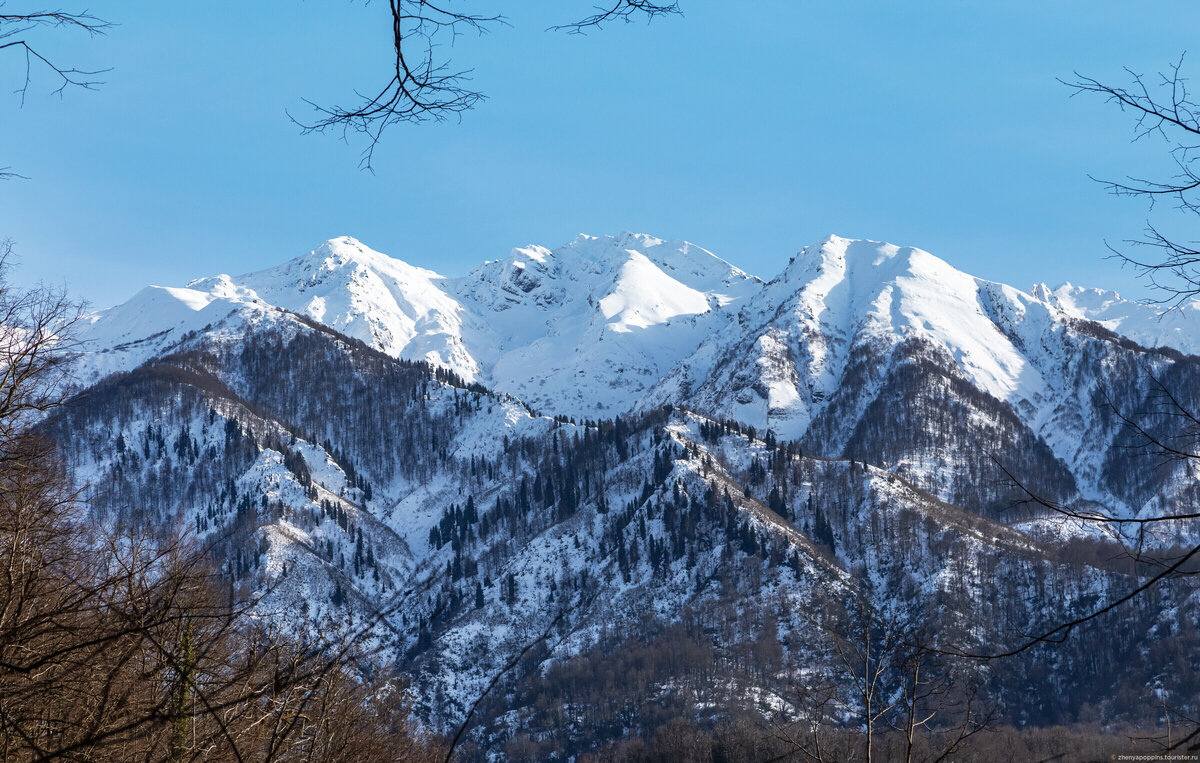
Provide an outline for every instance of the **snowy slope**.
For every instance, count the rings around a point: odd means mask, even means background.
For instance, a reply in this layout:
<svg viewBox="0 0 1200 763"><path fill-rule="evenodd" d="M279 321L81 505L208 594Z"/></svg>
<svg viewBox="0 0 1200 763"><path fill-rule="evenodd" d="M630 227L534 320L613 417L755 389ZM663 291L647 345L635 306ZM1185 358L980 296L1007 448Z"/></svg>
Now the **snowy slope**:
<svg viewBox="0 0 1200 763"><path fill-rule="evenodd" d="M486 262L462 278L450 279L378 253L349 237L332 239L306 255L270 269L235 277L225 275L194 281L183 289L151 287L127 303L90 316L84 333L87 379L131 368L177 344L186 333L226 319L259 320L275 308L302 314L397 358L426 361L453 370L461 377L516 395L543 410L598 418L624 412L656 380L729 319L728 307L761 289L761 282L693 244L632 234L600 238L581 236L555 252L535 246L513 250L508 258Z"/></svg>
<svg viewBox="0 0 1200 763"><path fill-rule="evenodd" d="M1030 293L970 276L922 249L831 236L801 252L767 284L695 245L626 232L606 237L582 236L555 250L533 245L484 263L461 277L449 278L376 252L352 238L338 238L278 267L234 277L224 275L196 281L183 288L148 287L127 303L91 316L85 330L85 382L183 347L193 331L237 341L248 329L300 313L396 358L425 361L520 399L540 412L594 420L669 403L740 421L838 456L860 448L883 459L880 442L864 433L934 388L965 384L952 398L964 405L979 442L958 438L955 448L971 448L1005 431L1008 445L1024 452L1039 441L1069 470L1084 496L1108 502L1102 478L1117 433L1095 400L1127 399L1133 411L1142 392L1131 383L1146 369L1170 362L1109 340L1085 322L1093 320L1146 346L1200 347L1200 311L1195 305L1165 315L1107 292L1038 286ZM895 460L884 461L932 491L942 472L959 470L938 493L947 499L979 474L944 446L886 443ZM892 432L924 425L894 421Z"/></svg>
<svg viewBox="0 0 1200 763"><path fill-rule="evenodd" d="M477 317L465 339L488 369L484 379L495 388L515 394L541 410L591 418L608 417L630 409L639 396L712 333L721 331L730 319L730 308L760 290L762 282L690 243L630 234L611 237L580 236L554 252L538 247L515 249L508 258L484 264L453 284L461 301Z"/></svg>
<svg viewBox="0 0 1200 763"><path fill-rule="evenodd" d="M1072 316L1097 322L1109 329L1148 347L1171 347L1189 354L1200 354L1200 300L1192 300L1179 305L1176 309L1124 299L1115 291L1081 287L1067 283L1053 289L1043 284L1033 286L1033 294Z"/></svg>
<svg viewBox="0 0 1200 763"><path fill-rule="evenodd" d="M817 665L822 637L812 625L861 593L897 613L937 612L937 628L964 643L1003 645L1128 587L1123 574L1072 562L1024 532L1056 530L990 511L1006 497L982 468L996 451L1035 484L1097 490L1102 475L1120 473L1107 458L1117 425L1101 411L1104 400L1141 401L1136 372L1145 361L1200 377L1200 362L1141 352L1039 296L970 277L922 250L833 237L807 249L767 285L692 245L627 234L605 238L581 237L556 251L530 246L453 279L406 265L341 238L276 269L194 282L185 289L148 288L127 304L91 317L89 365L96 375L150 361L129 374L111 377L50 419L67 467L84 484L95 521L186 527L216 547L229 579L270 592L262 614L296 627L344 623L388 609L374 634L416 686L421 716L439 728L456 722L497 672L562 616L562 625L529 670L514 671L494 697L515 703L516 687L610 639L641 637L640 626L691 621L727 650L742 644L783 644L795 665ZM532 413L514 396L488 391L393 357L426 359L553 411L589 416L642 407L612 423L569 423ZM1150 470L1124 464L1128 509L1187 503L1194 495L1138 482ZM1108 646L1102 635L1053 650L1059 668L1073 644ZM508 723L522 729L533 711L517 708ZM481 722L475 734L503 734L501 726ZM1057 528L1064 539L1100 534ZM768 426L794 442L766 437Z"/></svg>
<svg viewBox="0 0 1200 763"><path fill-rule="evenodd" d="M1043 323L1053 320L1044 307L1029 295L968 276L923 250L877 242L850 240L834 236L804 250L740 311L741 336L714 336L649 398L655 401L686 394L689 387L710 401L726 400L727 414L762 427L774 427L780 436L799 437L843 383L856 351L868 346L885 356L904 339L915 338L947 349L966 377L979 389L1003 401L1034 398L1046 389L1045 379L989 314L990 302L1000 299L1024 315L1034 304Z"/></svg>
<svg viewBox="0 0 1200 763"><path fill-rule="evenodd" d="M925 251L878 242L850 240L834 236L801 251L779 276L738 308L737 330L711 335L642 399L642 405L683 404L712 416L724 416L806 442L826 455L844 455L864 445L864 431L879 431L881 418L901 423L917 399L933 390L962 383L971 394L939 392L971 412L950 435L962 452L914 442L930 437L925 419L891 425L891 441L865 443L876 456L882 447L897 454L886 466L907 468L909 477L946 498L954 498L954 478L943 478L973 456L965 452L983 445L1029 451L1015 443L1042 440L1070 470L1084 495L1107 501L1098 481L1116 431L1096 399L1129 400L1129 411L1137 408L1136 390L1126 388L1144 371L1166 361L1117 346L1080 324L1081 314L1064 310L1052 299L967 275ZM960 439L972 423L981 425L979 442ZM962 484L979 480L976 468L960 468ZM1003 431L1004 442L991 441ZM880 395L899 397L887 403Z"/></svg>
<svg viewBox="0 0 1200 763"><path fill-rule="evenodd" d="M973 278L923 250L833 236L803 250L776 278L766 284L693 244L625 233L606 237L581 236L554 251L538 246L514 249L507 258L489 261L458 278L449 278L381 254L348 237L332 239L306 255L269 269L234 277L225 275L194 281L185 288L148 287L126 303L90 316L84 331L89 378L131 368L172 348L186 333L228 323L233 334L281 309L307 316L395 357L429 362L518 397L547 412L594 418L613 415L642 404L681 400L702 388L727 399L723 413L799 437L841 382L860 345L889 346L914 337L946 349L973 385L1001 401L1039 403L1057 382L1019 345L1055 332L1070 319L1091 320L1146 346L1200 351L1200 301L1168 313L1100 290L1038 285L1030 293Z"/></svg>
<svg viewBox="0 0 1200 763"><path fill-rule="evenodd" d="M83 348L79 370L80 383L90 384L112 373L132 370L148 360L165 354L194 332L208 331L218 327L226 327L231 335L241 334L250 325L269 318L270 308L263 303L223 297L209 290L148 286L126 302L84 317L78 334Z"/></svg>
<svg viewBox="0 0 1200 763"><path fill-rule="evenodd" d="M310 253L277 267L236 277L220 276L191 283L188 288L209 291L220 296L247 301L259 300L309 317L395 357L425 361L451 368L468 379L478 376L478 367L461 343L461 306L443 291L441 275L380 254L348 236L329 240Z"/></svg>

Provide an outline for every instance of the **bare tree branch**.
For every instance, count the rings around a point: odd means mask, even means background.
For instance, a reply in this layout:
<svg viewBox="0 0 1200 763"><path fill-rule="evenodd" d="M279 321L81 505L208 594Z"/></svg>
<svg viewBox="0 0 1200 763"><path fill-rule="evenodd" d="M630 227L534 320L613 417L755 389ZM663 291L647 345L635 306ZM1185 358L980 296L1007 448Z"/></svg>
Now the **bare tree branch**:
<svg viewBox="0 0 1200 763"><path fill-rule="evenodd" d="M385 85L373 95L355 94L362 102L352 107L324 106L305 100L317 113L316 120L309 122L300 121L289 113L289 117L307 133L337 130L345 137L352 132L364 135L368 141L359 166L371 170L375 149L385 129L396 124L446 120L471 108L484 98L483 94L466 86L471 72L455 70L437 54L443 40L448 39L451 44L465 31L483 34L490 25L505 22L500 15L485 16L450 10L426 0L388 0L391 17L391 40L394 53L393 70Z"/></svg>
<svg viewBox="0 0 1200 763"><path fill-rule="evenodd" d="M676 15L682 13L678 2L650 2L646 0L616 0L610 5L596 7L594 13L578 21L550 27L551 31L566 31L573 34L581 34L592 28L599 28L605 23L616 19L627 23L632 22L635 15L644 15L648 21L662 15Z"/></svg>
<svg viewBox="0 0 1200 763"><path fill-rule="evenodd" d="M1041 644L1061 644L1078 627L1116 609L1154 587L1161 582L1180 571L1194 557L1200 554L1200 544L1179 557L1177 561L1126 594L1086 615L1070 620L1040 634L1030 636L1017 646L1006 651L991 653L970 652L956 649L942 649L941 653L951 656L985 660L994 660L1014 656Z"/></svg>
<svg viewBox="0 0 1200 763"><path fill-rule="evenodd" d="M1168 525L1200 519L1200 511L1176 511L1141 517L1125 517L1090 508L1080 508L1041 495L1030 487L994 455L992 460L1024 497L1016 503L1038 506L1060 517L1088 523L1116 526L1118 538L1136 565L1146 565L1160 570L1126 594L1091 612L1040 634L1030 636L1013 649L995 654L973 653L950 649L946 654L988 660L1012 656L1043 643L1063 643L1074 629L1112 611L1172 577L1196 574L1196 568L1188 563L1194 558L1200 558L1200 545L1187 546L1179 554L1153 557L1143 551L1144 528L1157 525ZM1148 408L1132 414L1123 413L1109 400L1105 404L1135 441L1122 447L1147 451L1148 456L1157 457L1161 463L1200 463L1200 453L1193 447L1200 439L1200 418L1151 371L1145 373L1151 384L1147 397ZM1146 421L1147 417L1182 423L1181 427L1173 431L1157 431ZM1121 530L1125 526L1138 527L1136 546L1131 551Z"/></svg>
<svg viewBox="0 0 1200 763"><path fill-rule="evenodd" d="M288 117L306 133L338 133L345 140L355 133L366 139L359 166L371 171L375 151L385 131L394 125L444 121L459 117L485 99L485 94L470 86L471 70L455 68L442 48L453 45L464 33L483 34L496 25L507 24L504 15L468 12L452 7L455 0L388 0L391 63L387 78L376 90L356 91L350 104L323 104L303 99L313 111L312 119L301 119L289 112ZM29 35L37 30L51 28L81 30L93 36L105 33L113 24L86 11L47 10L17 14L2 12L6 4L0 0L0 51L12 49L25 55L24 78L17 90L23 103L32 81L32 70L41 64L57 77L58 86L53 92L60 95L68 88L95 89L102 83L95 77L110 70L87 70L59 64L36 47ZM679 2L654 2L650 0L611 0L580 20L549 28L577 34L615 20L629 22L638 16L648 19L680 13ZM17 176L0 167L0 179Z"/></svg>
<svg viewBox="0 0 1200 763"><path fill-rule="evenodd" d="M53 74L59 85L51 93L61 96L69 87L95 91L103 83L96 78L110 69L90 70L62 65L43 53L33 42L33 35L42 30L51 29L82 31L92 37L104 34L113 24L86 11L72 12L61 10L44 10L21 13L5 13L7 3L0 0L0 53L13 52L24 56L24 74L21 82L14 92L20 96L20 104L23 108L33 78L32 73L39 63ZM0 180L26 178L6 167L0 167Z"/></svg>
<svg viewBox="0 0 1200 763"><path fill-rule="evenodd" d="M104 34L112 27L111 23L92 14L88 11L72 12L53 10L16 14L0 12L0 51L12 49L23 53L25 60L24 77L22 83L14 92L20 95L22 106L30 86L34 64L40 63L56 75L59 85L52 92L60 96L68 87L76 87L87 90L93 90L103 83L93 78L110 70L87 70L60 65L39 51L30 40L28 33L47 28L82 31L93 37ZM1 12L7 3L0 3Z"/></svg>
<svg viewBox="0 0 1200 763"><path fill-rule="evenodd" d="M306 133L337 132L344 140L356 132L367 140L359 163L363 169L372 170L375 150L385 130L397 124L435 122L458 118L487 97L470 86L471 70L457 70L441 50L447 43L452 46L463 33L483 34L494 26L508 23L502 14L475 14L452 9L446 3L427 0L387 0L391 18L390 36L393 53L392 72L383 87L365 94L355 90L357 104L351 106L323 105L304 99L315 112L314 120L302 120L289 113L289 117ZM661 3L644 0L615 0L612 5L597 8L595 13L576 22L550 28L579 33L612 20L631 21L636 14L651 19L657 16L679 13L678 2Z"/></svg>
<svg viewBox="0 0 1200 763"><path fill-rule="evenodd" d="M1140 197L1148 200L1151 210L1160 199L1171 200L1177 209L1189 215L1200 217L1200 105L1194 100L1181 69L1185 58L1181 57L1153 80L1126 68L1131 81L1127 86L1115 86L1076 73L1076 80L1062 82L1078 94L1096 94L1135 116L1133 141L1137 142L1148 137L1157 137L1171 145L1168 152L1177 169L1176 175L1158 180L1132 176L1122 180L1099 180L1115 195ZM1126 241L1129 246L1155 249L1157 257L1135 256L1112 248L1113 256L1132 267L1163 295L1156 302L1177 307L1200 294L1200 254L1193 242L1181 243L1164 236L1156 227L1148 223L1145 238Z"/></svg>

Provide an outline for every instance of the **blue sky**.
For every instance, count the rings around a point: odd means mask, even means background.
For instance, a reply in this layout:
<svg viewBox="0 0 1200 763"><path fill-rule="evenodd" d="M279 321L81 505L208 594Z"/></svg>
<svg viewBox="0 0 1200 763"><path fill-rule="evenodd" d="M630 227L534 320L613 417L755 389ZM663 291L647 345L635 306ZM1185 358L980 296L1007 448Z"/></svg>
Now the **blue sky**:
<svg viewBox="0 0 1200 763"><path fill-rule="evenodd" d="M101 39L46 38L46 49L75 66L113 67L100 91L47 95L56 83L37 69L25 107L9 92L24 74L17 57L0 58L0 161L31 178L0 183L0 236L14 239L21 257L18 281L62 284L99 307L121 301L145 284L181 285L194 277L259 269L295 257L334 235L353 235L380 251L453 275L529 242L555 247L581 232L600 234L631 230L692 241L765 278L777 273L797 249L829 233L919 246L976 275L1026 288L1036 280L1113 286L1134 297L1144 293L1132 275L1104 257L1104 245L1138 235L1149 213L1142 202L1108 196L1087 174L1113 178L1164 168L1162 145L1131 142L1132 120L1094 98L1075 97L1058 81L1074 71L1123 83L1122 66L1153 74L1179 57L1200 28L1200 5L1193 2L846 2L682 0L685 15L574 36L544 30L589 12L592 0L487 0L462 7L499 7L513 26L458 41L451 54L490 98L458 123L393 128L377 150L374 175L357 169L360 141L301 135L284 110L304 115L303 97L332 103L376 86L388 61L386 4L335 0L178 3L158 0L102 0L88 7L119 25Z"/></svg>

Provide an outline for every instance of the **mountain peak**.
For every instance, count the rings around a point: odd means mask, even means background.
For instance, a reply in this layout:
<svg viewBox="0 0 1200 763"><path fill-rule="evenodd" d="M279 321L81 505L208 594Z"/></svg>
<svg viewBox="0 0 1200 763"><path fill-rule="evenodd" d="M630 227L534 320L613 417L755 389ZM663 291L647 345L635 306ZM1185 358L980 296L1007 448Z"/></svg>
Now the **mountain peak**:
<svg viewBox="0 0 1200 763"><path fill-rule="evenodd" d="M354 253L363 253L368 252L376 253L356 238L344 235L335 237L329 239L313 250L315 252L326 252L332 254L340 254L351 255Z"/></svg>
<svg viewBox="0 0 1200 763"><path fill-rule="evenodd" d="M1172 309L1123 298L1116 291L1076 286L1068 282L1052 289L1045 284L1039 284L1034 287L1034 296L1072 317L1096 322L1147 347L1169 346L1191 354L1200 354L1200 300L1192 300Z"/></svg>
<svg viewBox="0 0 1200 763"><path fill-rule="evenodd" d="M339 236L328 240L306 254L276 267L244 275L241 279L256 279L263 276L268 277L291 276L315 282L324 280L321 274L345 270L361 274L369 271L378 276L405 281L415 279L441 279L441 275L431 270L411 265L403 260L389 256L373 249L353 237Z"/></svg>
<svg viewBox="0 0 1200 763"><path fill-rule="evenodd" d="M572 240L561 247L562 250L572 250L584 248L631 249L640 249L658 246L668 242L664 239L648 234L625 230L613 235L603 235L599 236L583 233L577 234Z"/></svg>
<svg viewBox="0 0 1200 763"><path fill-rule="evenodd" d="M639 254L671 278L705 292L736 292L735 297L747 295L761 286L762 281L702 247L685 240L660 238L649 234L624 231L619 234L599 237L582 234L554 252L565 261L586 262L592 271L610 270L616 273Z"/></svg>
<svg viewBox="0 0 1200 763"><path fill-rule="evenodd" d="M189 332L237 314L256 315L273 306L311 318L396 357L429 362L523 399L546 411L612 415L629 408L660 384L681 389L694 387L729 355L731 368L746 379L764 373L765 416L778 416L796 401L832 394L858 343L884 349L914 338L946 349L968 379L1001 400L1032 394L1040 388L1008 334L1036 302L1043 323L1064 314L1096 320L1146 346L1168 344L1190 352L1200 352L1200 308L1159 318L1162 311L1122 300L1113 292L1041 285L1031 295L972 277L922 249L832 234L803 249L769 285L693 243L627 231L604 237L581 234L554 250L539 245L520 246L453 279L390 257L347 235L331 238L305 254L277 266L236 277L222 276L194 281L185 290L155 289L96 318L90 332L98 346L141 348L108 356L104 369L141 360ZM746 365L738 341L754 343L755 363ZM791 431L798 435L808 419L796 413ZM759 393L747 387L746 400L759 400Z"/></svg>
<svg viewBox="0 0 1200 763"><path fill-rule="evenodd" d="M853 239L831 234L798 252L771 284L790 284L789 288L803 287L814 282L832 283L837 281L848 280L867 287L889 283L903 276L954 281L969 277L943 260L921 249L868 239Z"/></svg>

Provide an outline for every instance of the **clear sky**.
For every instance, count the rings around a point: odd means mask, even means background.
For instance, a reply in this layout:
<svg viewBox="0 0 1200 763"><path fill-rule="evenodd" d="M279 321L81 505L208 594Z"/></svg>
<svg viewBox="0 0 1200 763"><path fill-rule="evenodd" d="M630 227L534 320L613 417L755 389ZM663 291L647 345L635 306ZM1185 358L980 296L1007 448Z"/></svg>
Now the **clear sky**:
<svg viewBox="0 0 1200 763"><path fill-rule="evenodd" d="M17 280L61 283L99 307L122 301L145 284L180 285L195 277L260 269L302 254L330 237L349 234L384 252L453 276L526 243L557 246L580 232L600 234L629 230L691 240L759 276L772 277L799 248L829 233L920 246L973 274L1027 288L1036 281L1112 286L1134 297L1144 294L1131 274L1104 258L1104 245L1138 235L1148 215L1143 202L1111 197L1087 177L1146 173L1164 167L1161 143L1131 143L1132 119L1094 98L1074 97L1057 80L1078 72L1123 83L1122 66L1153 74L1179 57L1200 31L1200 4L1193 0L1041 2L730 0L682 0L685 16L607 28L581 38L544 29L587 14L595 0L481 0L461 7L499 7L513 26L458 41L451 54L490 98L458 123L393 128L377 151L375 175L357 169L360 142L299 134L284 109L305 115L302 97L333 103L381 84L389 50L386 4L331 0L211 0L195 3L154 0L93 0L90 10L118 24L105 38L47 37L45 48L73 66L113 68L100 91L48 96L54 80L37 69L25 107L9 92L23 78L23 59L0 57L0 162L31 178L0 182L0 236L15 239L22 260ZM1200 50L1185 69L1200 74ZM9 0L10 13L31 3Z"/></svg>

